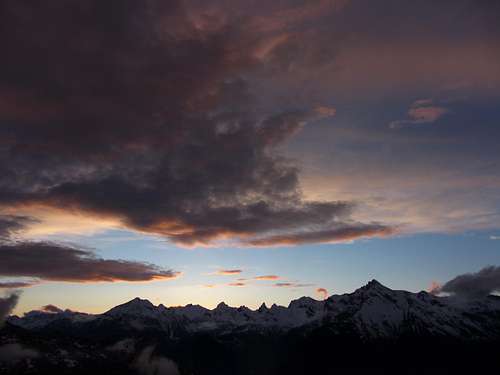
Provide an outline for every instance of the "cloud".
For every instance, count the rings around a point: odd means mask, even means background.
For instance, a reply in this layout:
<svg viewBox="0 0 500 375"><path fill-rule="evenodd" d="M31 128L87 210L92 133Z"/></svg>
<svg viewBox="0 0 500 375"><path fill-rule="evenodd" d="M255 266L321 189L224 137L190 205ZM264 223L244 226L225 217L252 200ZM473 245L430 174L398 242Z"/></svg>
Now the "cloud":
<svg viewBox="0 0 500 375"><path fill-rule="evenodd" d="M422 99L414 102L408 112L409 120L399 120L391 122L389 126L393 129L399 129L404 127L422 124L427 124L434 123L446 114L450 112L447 108L433 105L432 99Z"/></svg>
<svg viewBox="0 0 500 375"><path fill-rule="evenodd" d="M314 284L303 283L287 282L278 282L280 283L276 283L272 286L276 287L283 288L300 288L313 286Z"/></svg>
<svg viewBox="0 0 500 375"><path fill-rule="evenodd" d="M490 240L500 240L500 236L496 236L492 235L491 237L490 235Z"/></svg>
<svg viewBox="0 0 500 375"><path fill-rule="evenodd" d="M246 285L246 283L240 282L237 282L233 283L229 283L228 286L239 287L245 287Z"/></svg>
<svg viewBox="0 0 500 375"><path fill-rule="evenodd" d="M428 289L428 292L432 294L439 294L441 287L442 287L441 284L436 281L432 281L431 284Z"/></svg>
<svg viewBox="0 0 500 375"><path fill-rule="evenodd" d="M103 259L96 256L90 251L48 242L14 242L0 244L0 276L9 277L30 277L48 281L87 282L104 282L127 281L133 282L171 279L180 276L178 272L156 266L151 264L132 261Z"/></svg>
<svg viewBox="0 0 500 375"><path fill-rule="evenodd" d="M279 287L290 287L296 285L293 283L285 282L281 282L279 283L275 283L274 286Z"/></svg>
<svg viewBox="0 0 500 375"><path fill-rule="evenodd" d="M0 289L14 289L31 287L35 285L39 284L39 281L12 281L0 282Z"/></svg>
<svg viewBox="0 0 500 375"><path fill-rule="evenodd" d="M173 361L167 358L162 356L158 356L153 354L155 349L152 345L142 350L138 357L134 363L134 367L138 370L140 374L147 375L179 375L180 373L177 364Z"/></svg>
<svg viewBox="0 0 500 375"><path fill-rule="evenodd" d="M40 312L41 311L48 313L59 313L63 312L63 310L54 305L50 304L48 305L46 305L40 308Z"/></svg>
<svg viewBox="0 0 500 375"><path fill-rule="evenodd" d="M19 300L19 294L17 293L11 293L11 294L5 297L0 297L0 325L1 325L6 317L10 314L17 304Z"/></svg>
<svg viewBox="0 0 500 375"><path fill-rule="evenodd" d="M321 299L325 299L328 298L328 293L327 289L323 288L317 288L316 290L316 294L320 296Z"/></svg>
<svg viewBox="0 0 500 375"><path fill-rule="evenodd" d="M0 362L18 362L18 361L30 358L35 358L39 356L39 354L35 349L27 348L17 343L11 343L5 344L0 346Z"/></svg>
<svg viewBox="0 0 500 375"><path fill-rule="evenodd" d="M262 275L264 276L260 276L254 277L254 280L276 280L280 279L280 277L276 275Z"/></svg>
<svg viewBox="0 0 500 375"><path fill-rule="evenodd" d="M318 106L316 102L279 106L256 92L257 82L267 81L270 73L287 61L288 51L304 44L303 36L314 40L314 36L299 30L313 18L337 13L347 2L320 2L314 6L287 2L278 5L262 4L242 13L241 6L228 7L218 2L214 4L154 0L145 2L125 0L111 7L100 0L90 0L83 5L56 0L53 7L8 0L2 6L0 21L4 28L18 30L15 40L4 32L0 38L5 53L0 74L0 136L2 140L0 156L0 209L64 209L83 216L93 217L137 231L163 236L182 247L211 246L225 240L251 245L254 239L265 237L270 244L275 233L308 237L308 242L314 242L316 237L310 230L317 233L347 223L355 206L352 202L305 200L301 192L298 166L278 152L280 147L309 124L336 114L330 104ZM334 56L323 48L294 54L297 64L318 64ZM292 38L275 38L290 29ZM282 14L294 15L283 24ZM330 32L321 39L330 42Z"/></svg>
<svg viewBox="0 0 500 375"><path fill-rule="evenodd" d="M33 279L26 281L0 281L0 288L20 288L33 286L43 281L98 282L131 281L131 282L173 279L181 274L172 270L162 268L152 264L121 260L110 260L99 258L91 251L52 242L41 242L16 240L14 235L25 230L27 225L31 224L34 220L28 217L0 215L0 231L3 235L0 239L0 277L28 277Z"/></svg>
<svg viewBox="0 0 500 375"><path fill-rule="evenodd" d="M206 288L212 289L217 287L220 285L214 284L204 284L203 287Z"/></svg>
<svg viewBox="0 0 500 375"><path fill-rule="evenodd" d="M475 273L469 273L460 275L445 283L440 287L434 288L433 293L450 293L459 296L469 298L483 297L500 290L500 267L494 266L488 266Z"/></svg>
<svg viewBox="0 0 500 375"><path fill-rule="evenodd" d="M217 275L228 276L241 274L244 271L240 269L222 269L217 271L213 274Z"/></svg>
<svg viewBox="0 0 500 375"><path fill-rule="evenodd" d="M246 242L253 246L284 246L297 245L311 243L329 243L346 242L361 238L372 237L382 237L391 235L395 233L395 229L387 226L376 224L362 224L355 226L348 226L339 228L295 233L276 235L265 238L260 238Z"/></svg>
<svg viewBox="0 0 500 375"><path fill-rule="evenodd" d="M36 223L36 220L30 217L25 216L5 215L0 215L0 241L4 241L11 238L20 232L26 229L26 227L32 224Z"/></svg>

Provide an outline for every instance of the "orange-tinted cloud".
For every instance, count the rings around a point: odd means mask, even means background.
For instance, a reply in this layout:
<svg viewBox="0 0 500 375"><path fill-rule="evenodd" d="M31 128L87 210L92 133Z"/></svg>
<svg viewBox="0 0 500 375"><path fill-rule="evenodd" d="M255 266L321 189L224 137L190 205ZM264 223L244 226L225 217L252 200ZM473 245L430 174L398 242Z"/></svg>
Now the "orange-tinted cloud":
<svg viewBox="0 0 500 375"><path fill-rule="evenodd" d="M264 276L259 276L253 278L256 280L276 280L280 279L280 277L276 275L262 275Z"/></svg>
<svg viewBox="0 0 500 375"><path fill-rule="evenodd" d="M428 289L428 292L432 294L438 294L441 290L441 284L436 281L432 281L431 284Z"/></svg>
<svg viewBox="0 0 500 375"><path fill-rule="evenodd" d="M328 298L328 293L327 289L323 288L317 288L316 290L316 294L320 296L321 299L325 299Z"/></svg>
<svg viewBox="0 0 500 375"><path fill-rule="evenodd" d="M15 278L32 278L32 280L0 281L0 288L17 288L33 286L45 280L52 281L85 282L104 282L127 281L134 282L171 279L180 276L178 272L147 263L122 260L110 260L99 258L92 252L88 250L47 241L34 241L18 240L16 236L34 221L30 218L19 216L12 216L0 215L0 277Z"/></svg>
<svg viewBox="0 0 500 375"><path fill-rule="evenodd" d="M204 284L203 287L206 288L212 289L218 287L218 285L216 284Z"/></svg>
<svg viewBox="0 0 500 375"><path fill-rule="evenodd" d="M111 260L99 258L92 252L85 250L48 242L15 242L0 244L0 276L9 277L29 277L51 281L82 282L109 282L124 281L135 282L172 279L178 277L181 273L171 270L162 268L151 264L132 261L118 260Z"/></svg>
<svg viewBox="0 0 500 375"><path fill-rule="evenodd" d="M239 287L245 287L246 285L245 283L241 282L237 282L233 283L229 283L228 286Z"/></svg>
<svg viewBox="0 0 500 375"><path fill-rule="evenodd" d="M244 271L240 269L221 269L213 273L216 275L229 276L241 274Z"/></svg>

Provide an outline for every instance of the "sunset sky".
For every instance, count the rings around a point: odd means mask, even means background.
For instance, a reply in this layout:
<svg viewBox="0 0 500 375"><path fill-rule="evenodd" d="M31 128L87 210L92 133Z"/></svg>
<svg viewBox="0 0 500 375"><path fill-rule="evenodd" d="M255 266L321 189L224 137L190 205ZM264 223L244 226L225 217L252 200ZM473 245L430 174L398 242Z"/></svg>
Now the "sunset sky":
<svg viewBox="0 0 500 375"><path fill-rule="evenodd" d="M0 13L0 293L22 290L17 314L49 304L80 311L100 312L137 296L170 306L192 303L214 308L220 301L257 308L262 302L286 305L293 299L305 295L320 299L329 294L349 293L373 278L394 289L418 291L490 265L500 265L500 2L484 0L275 0L181 0L63 1L1 0Z"/></svg>

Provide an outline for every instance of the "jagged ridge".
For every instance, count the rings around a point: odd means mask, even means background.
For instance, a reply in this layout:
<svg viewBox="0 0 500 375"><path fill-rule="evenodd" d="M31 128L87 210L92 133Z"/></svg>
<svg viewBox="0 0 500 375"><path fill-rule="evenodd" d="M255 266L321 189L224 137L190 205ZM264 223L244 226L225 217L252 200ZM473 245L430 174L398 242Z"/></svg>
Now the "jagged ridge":
<svg viewBox="0 0 500 375"><path fill-rule="evenodd" d="M493 338L500 337L500 299L492 296L480 300L464 301L448 297L437 297L425 292L414 293L389 289L374 279L364 286L349 294L331 296L326 301L318 301L308 297L303 297L291 302L288 307L273 305L269 309L264 303L255 311L244 306L238 307L230 307L222 302L212 310L196 305L177 307L154 306L150 301L138 298L117 306L102 314L94 315L72 312L68 310L54 313L35 311L26 314L21 318L13 316L8 319L8 323L27 329L42 329L61 321L73 325L116 323L129 329L142 330L148 329L163 331L171 336L202 331L229 331L277 329L283 331L303 327L319 327L324 326L339 333L349 332L363 338L396 337L406 333L474 338Z"/></svg>

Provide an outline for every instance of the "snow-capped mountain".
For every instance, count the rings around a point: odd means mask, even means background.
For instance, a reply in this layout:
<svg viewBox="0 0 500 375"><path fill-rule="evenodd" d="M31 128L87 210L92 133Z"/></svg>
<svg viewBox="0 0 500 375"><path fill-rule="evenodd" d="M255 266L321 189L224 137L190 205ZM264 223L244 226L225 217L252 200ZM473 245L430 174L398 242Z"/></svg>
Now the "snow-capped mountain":
<svg viewBox="0 0 500 375"><path fill-rule="evenodd" d="M479 300L471 300L465 301L450 297L437 297L426 292L412 293L406 291L392 290L373 280L366 285L349 294L334 295L323 301L318 301L308 297L303 297L291 302L288 307L273 305L269 308L264 304L254 311L244 306L238 307L231 307L222 302L215 308L211 310L198 305L190 305L179 307L154 306L150 301L136 298L99 315L93 315L73 312L68 310L59 312L32 311L21 317L12 316L8 320L9 324L36 331L63 323L75 326L89 325L89 329L106 324L114 324L138 331L145 330L163 331L171 337L182 334L212 331L219 332L273 330L286 331L299 328L309 329L320 327L342 334L348 333L364 339L397 337L408 333L415 334L483 339L500 337L500 298L492 296Z"/></svg>

